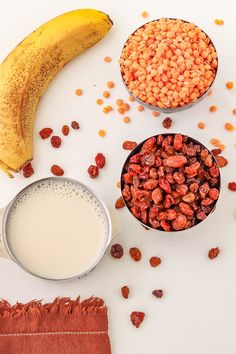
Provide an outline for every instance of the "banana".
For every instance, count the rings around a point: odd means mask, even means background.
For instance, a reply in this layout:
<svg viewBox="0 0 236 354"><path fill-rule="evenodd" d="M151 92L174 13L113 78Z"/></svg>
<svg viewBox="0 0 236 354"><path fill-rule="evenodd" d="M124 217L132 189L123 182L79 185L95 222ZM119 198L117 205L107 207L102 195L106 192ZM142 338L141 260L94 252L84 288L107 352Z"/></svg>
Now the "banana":
<svg viewBox="0 0 236 354"><path fill-rule="evenodd" d="M36 112L39 101L44 92L54 77L63 67L67 63L86 49L90 47L103 38L112 26L112 22L107 14L91 9L82 9L69 12L59 16L42 25L22 41L7 57L0 65L0 168L9 175L11 175L9 171L17 172L28 162L33 159L33 129Z"/></svg>

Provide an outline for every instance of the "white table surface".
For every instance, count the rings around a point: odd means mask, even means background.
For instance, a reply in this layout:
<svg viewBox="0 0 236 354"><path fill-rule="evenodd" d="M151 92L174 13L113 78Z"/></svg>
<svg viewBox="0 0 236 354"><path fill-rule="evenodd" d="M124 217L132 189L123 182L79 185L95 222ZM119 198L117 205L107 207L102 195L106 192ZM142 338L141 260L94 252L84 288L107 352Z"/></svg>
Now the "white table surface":
<svg viewBox="0 0 236 354"><path fill-rule="evenodd" d="M113 104L117 97L127 99L127 94L121 82L117 60L124 41L129 34L145 21L140 14L145 9L151 14L150 19L162 17L175 17L193 21L207 32L213 40L218 51L220 66L212 95L190 110L173 116L174 124L170 131L186 133L210 147L209 140L214 137L221 138L227 147L224 154L229 160L229 165L222 170L222 193L215 213L207 220L194 229L173 234L146 231L131 217L126 209L119 210L122 232L118 240L125 246L125 256L120 260L113 260L108 252L94 271L86 277L71 282L57 283L40 280L26 273L10 260L0 259L0 297L13 301L27 301L35 298L50 301L56 296L87 297L94 294L103 297L109 307L110 335L114 354L234 354L236 350L236 235L235 231L236 215L236 194L227 190L227 183L236 179L235 159L236 132L224 131L224 123L228 121L236 123L236 119L231 112L236 105L236 88L230 91L225 89L225 82L232 80L236 83L236 28L234 0L217 1L209 0L147 1L129 0L124 2L115 0L64 0L56 1L9 0L1 2L0 19L0 61L29 33L45 21L63 12L82 7L93 7L107 12L114 22L113 28L103 41L76 59L62 70L50 86L40 103L36 118L34 146L35 157L33 162L36 172L32 178L26 180L20 175L11 180L0 173L0 206L5 206L18 191L32 181L50 175L49 169L53 162L64 166L66 176L78 179L92 187L111 208L120 192L115 185L127 152L120 147L124 140L140 141L153 134L164 132L161 122L163 117L153 118L149 111L138 112L135 103L128 114L132 119L132 123L127 125L122 122L122 116L114 112L106 116L95 102L105 88L106 81L113 80L116 84L109 101ZM42 141L37 134L40 129L48 125L58 132L62 124L78 119L82 130L72 132L63 142L63 147L57 150L50 148L48 141ZM100 151L107 156L107 164L96 181L88 178L86 170L93 161L95 154ZM141 327L137 330L130 324L129 317L132 310L141 310L147 314ZM128 248L139 245L143 253L143 260L137 264L128 257ZM221 252L217 260L209 261L207 255L209 248L219 245ZM152 269L147 261L154 255L161 256L163 263L156 269ZM131 291L130 300L121 299L119 288L126 284L130 286ZM161 300L154 298L151 293L153 289L163 288L166 294ZM214 18L224 18L225 26L215 26ZM105 128L108 135L103 139L98 136L97 130ZM199 121L206 121L206 130L199 130L196 126ZM219 109L214 115L207 110L210 105L217 105ZM76 88L82 88L85 94L78 98L74 93ZM113 60L109 65L102 60L107 55L112 56Z"/></svg>

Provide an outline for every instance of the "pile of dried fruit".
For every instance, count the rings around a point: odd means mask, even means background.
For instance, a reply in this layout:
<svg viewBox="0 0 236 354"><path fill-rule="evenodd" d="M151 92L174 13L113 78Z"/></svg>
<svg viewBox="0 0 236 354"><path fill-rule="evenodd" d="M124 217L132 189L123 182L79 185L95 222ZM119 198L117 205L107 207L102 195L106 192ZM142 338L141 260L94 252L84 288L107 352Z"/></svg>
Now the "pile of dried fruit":
<svg viewBox="0 0 236 354"><path fill-rule="evenodd" d="M124 199L132 214L146 225L156 229L167 231L177 231L190 228L205 219L213 209L219 196L220 178L220 172L214 157L204 146L189 137L178 134L170 134L151 137L141 144L139 151L131 154L125 166L122 178L122 194Z"/></svg>
<svg viewBox="0 0 236 354"><path fill-rule="evenodd" d="M204 94L211 85L215 77L217 68L217 54L213 45L209 37L198 27L193 24L177 19L171 19L164 18L147 23L134 32L128 39L122 52L120 61L123 78L130 91L138 98L144 102L156 107L163 108L172 108L186 105L196 100Z"/></svg>

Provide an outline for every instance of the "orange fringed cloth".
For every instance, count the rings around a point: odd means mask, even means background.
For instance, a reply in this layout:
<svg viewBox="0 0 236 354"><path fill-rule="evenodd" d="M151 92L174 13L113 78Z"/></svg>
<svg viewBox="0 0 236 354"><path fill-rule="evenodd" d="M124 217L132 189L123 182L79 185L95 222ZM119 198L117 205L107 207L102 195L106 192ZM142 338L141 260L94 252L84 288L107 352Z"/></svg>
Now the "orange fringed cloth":
<svg viewBox="0 0 236 354"><path fill-rule="evenodd" d="M111 354L111 348L108 333L108 324L107 309L102 299L92 297L82 301L78 297L75 301L68 298L56 298L52 303L42 304L42 302L34 300L26 304L17 303L12 306L5 300L0 301L0 353L3 354Z"/></svg>

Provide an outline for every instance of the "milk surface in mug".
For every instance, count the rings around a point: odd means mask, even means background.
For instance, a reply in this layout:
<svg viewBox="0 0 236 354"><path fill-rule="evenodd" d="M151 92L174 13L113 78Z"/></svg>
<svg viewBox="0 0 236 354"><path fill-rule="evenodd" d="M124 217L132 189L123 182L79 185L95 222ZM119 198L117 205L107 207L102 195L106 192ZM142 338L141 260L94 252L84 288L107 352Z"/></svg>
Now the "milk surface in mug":
<svg viewBox="0 0 236 354"><path fill-rule="evenodd" d="M109 225L103 207L94 195L83 187L72 181L56 179L51 179L42 181L23 191L16 203L13 206L8 217L7 232L8 244L13 254L20 264L28 270L37 275L51 279L61 279L73 277L88 270L94 265L105 249L108 236Z"/></svg>

